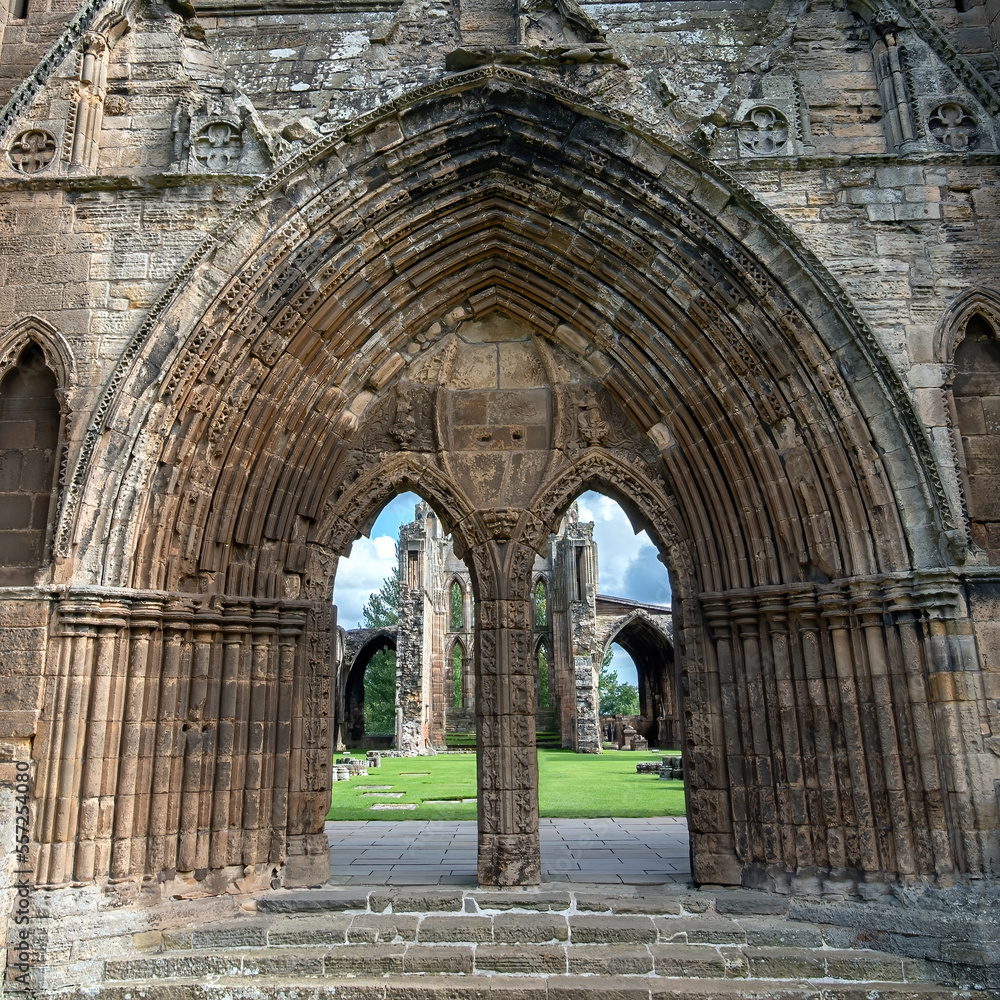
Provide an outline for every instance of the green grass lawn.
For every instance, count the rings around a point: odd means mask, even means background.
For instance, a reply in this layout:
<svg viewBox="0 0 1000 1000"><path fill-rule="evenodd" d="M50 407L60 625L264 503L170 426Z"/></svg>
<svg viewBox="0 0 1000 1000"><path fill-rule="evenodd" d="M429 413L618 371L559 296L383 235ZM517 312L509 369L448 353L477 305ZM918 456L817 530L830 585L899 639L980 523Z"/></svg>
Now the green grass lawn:
<svg viewBox="0 0 1000 1000"><path fill-rule="evenodd" d="M660 781L656 775L640 775L635 772L636 761L659 760L660 754L637 752L607 752L599 755L577 754L563 750L543 749L538 751L540 811L542 817L590 818L683 815L685 810L682 781ZM383 758L381 768L369 770L368 776L334 783L330 820L474 820L476 816L476 757L472 753L410 758ZM372 804L415 804L415 810L372 810Z"/></svg>

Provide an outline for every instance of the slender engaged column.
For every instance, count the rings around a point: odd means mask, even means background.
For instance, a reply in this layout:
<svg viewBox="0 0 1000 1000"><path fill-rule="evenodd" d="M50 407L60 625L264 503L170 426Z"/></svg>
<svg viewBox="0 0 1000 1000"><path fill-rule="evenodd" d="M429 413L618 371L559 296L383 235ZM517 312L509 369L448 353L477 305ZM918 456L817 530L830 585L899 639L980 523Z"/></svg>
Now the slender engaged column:
<svg viewBox="0 0 1000 1000"><path fill-rule="evenodd" d="M190 628L193 609L189 602L173 601L163 610L163 646L160 680L159 715L157 722L149 814L149 836L146 866L149 875L176 871L178 829L180 806L180 786L183 770L183 749L182 714L187 692L185 669L186 637Z"/></svg>
<svg viewBox="0 0 1000 1000"><path fill-rule="evenodd" d="M177 868L184 872L208 869L208 832L210 819L211 789L205 774L210 774L213 718L210 694L214 638L218 628L214 613L203 610L194 615L192 641L190 678L185 721L182 726L184 760L179 828Z"/></svg>
<svg viewBox="0 0 1000 1000"><path fill-rule="evenodd" d="M834 744L820 638L819 612L813 594L803 594L790 599L790 611L794 616L798 638L797 651L801 657L804 682L811 711L811 731L815 777L814 794L810 796L813 830L822 831L822 854L817 856L816 863L822 865L824 861L832 868L844 868L847 864L846 832L834 755Z"/></svg>
<svg viewBox="0 0 1000 1000"><path fill-rule="evenodd" d="M743 749L745 717L741 711L739 694L737 690L733 645L734 637L728 601L721 599L706 599L701 603L714 642L719 681L720 694L729 778L734 840L736 856L742 864L752 859L752 851L749 824L749 810L746 765Z"/></svg>
<svg viewBox="0 0 1000 1000"><path fill-rule="evenodd" d="M289 839L291 832L299 833L295 812L301 812L300 792L296 769L302 767L303 753L296 746L296 706L301 703L300 684L297 675L297 657L306 619L299 613L282 610L278 632L278 702L276 723L274 793L271 825L272 829L269 861L277 866L288 861Z"/></svg>
<svg viewBox="0 0 1000 1000"><path fill-rule="evenodd" d="M913 720L914 738L918 752L918 762L923 792L922 799L926 812L934 870L939 875L954 872L955 859L949 834L942 779L934 723L928 702L927 671L920 614L908 592L895 595L894 613L901 646L901 660L905 673L908 698Z"/></svg>
<svg viewBox="0 0 1000 1000"><path fill-rule="evenodd" d="M846 600L836 593L823 596L823 614L829 629L838 681L841 718L847 750L852 795L857 825L858 855L856 862L863 871L879 872L882 862L876 841L874 819L870 795L865 748L855 683L855 666L851 646L850 625Z"/></svg>
<svg viewBox="0 0 1000 1000"><path fill-rule="evenodd" d="M273 765L275 717L277 706L275 644L278 628L278 615L271 609L255 611L253 616L249 703L249 720L246 751L246 772L243 817L243 863L254 864L267 861L270 848L269 830L271 817L274 771Z"/></svg>
<svg viewBox="0 0 1000 1000"><path fill-rule="evenodd" d="M751 599L740 599L734 606L733 618L739 638L743 674L741 687L746 692L742 700L751 737L752 759L748 762L750 800L752 815L751 836L755 860L774 864L781 859L778 814L775 793L775 771L782 766L780 745L777 741L777 728L772 729L770 714L771 705L765 695L763 676L764 672L757 602ZM772 745L771 732L776 739Z"/></svg>
<svg viewBox="0 0 1000 1000"><path fill-rule="evenodd" d="M879 732L880 756L885 778L895 854L895 869L899 875L913 875L916 871L912 834L895 717L897 711L890 682L884 632L884 608L873 594L858 599L855 608L855 615L864 632L874 701L874 709Z"/></svg>
<svg viewBox="0 0 1000 1000"><path fill-rule="evenodd" d="M81 787L81 801L75 879L82 882L107 873L110 854L110 817L114 804L113 791L107 787L106 772L119 753L117 741L110 739L118 732L113 727L113 693L119 666L118 650L127 620L128 609L124 604L102 604L97 633L89 716L87 724L86 750Z"/></svg>
<svg viewBox="0 0 1000 1000"><path fill-rule="evenodd" d="M60 609L60 623L63 639L53 701L45 707L50 716L47 779L35 785L48 791L39 831L39 878L44 884L59 885L73 878L78 815L79 790L84 754L84 740L95 645L100 618L98 601L85 598L65 603Z"/></svg>
<svg viewBox="0 0 1000 1000"><path fill-rule="evenodd" d="M799 693L792 675L787 607L782 596L769 596L761 601L766 621L773 668L773 693L768 696L773 715L777 715L783 753L783 773L779 778L776 788L781 816L784 861L786 866L802 868L815 864L806 793L802 752L799 737Z"/></svg>
<svg viewBox="0 0 1000 1000"><path fill-rule="evenodd" d="M222 621L222 668L216 729L216 751L213 789L212 832L208 867L218 869L238 862L241 839L238 832L242 816L242 763L238 745L241 733L245 741L245 719L240 719L242 695L246 689L244 677L244 645L250 634L250 615L247 606L226 607ZM235 835L235 852L229 842Z"/></svg>
<svg viewBox="0 0 1000 1000"><path fill-rule="evenodd" d="M158 726L163 647L162 618L162 601L148 601L142 603L142 614L147 615L152 625L146 660L146 671L144 683L143 718L139 733L139 758L136 789L136 805L130 863L131 874L150 874L147 858L151 817L153 775L159 766L156 756L156 739Z"/></svg>
<svg viewBox="0 0 1000 1000"><path fill-rule="evenodd" d="M949 640L947 616L948 608L932 601L928 606L927 629L925 645L932 701L935 706L941 734L941 747L948 783L948 804L953 820L957 819L958 843L961 853L959 861L970 875L977 876L982 873L982 858L977 830L976 813L968 764L962 715L963 687L966 673Z"/></svg>
<svg viewBox="0 0 1000 1000"><path fill-rule="evenodd" d="M116 800L111 872L113 878L125 878L138 872L145 859L145 837L147 817L142 810L143 800L148 806L148 792L144 801L141 797L142 790L139 782L143 729L146 724L146 687L150 669L149 662L154 633L160 627L159 607L152 603L138 603L132 607L129 629L128 673L125 690Z"/></svg>

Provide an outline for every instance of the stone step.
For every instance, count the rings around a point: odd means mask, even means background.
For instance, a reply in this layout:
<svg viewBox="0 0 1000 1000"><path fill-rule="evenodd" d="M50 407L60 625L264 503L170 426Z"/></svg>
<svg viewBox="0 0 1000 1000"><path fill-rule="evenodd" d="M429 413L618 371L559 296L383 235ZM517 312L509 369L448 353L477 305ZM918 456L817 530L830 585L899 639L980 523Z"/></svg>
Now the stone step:
<svg viewBox="0 0 1000 1000"><path fill-rule="evenodd" d="M374 944L401 941L428 943L542 944L549 942L569 942L575 945L646 944L689 944L744 947L782 947L815 948L834 944L825 940L819 925L773 918L730 918L710 914L653 916L641 914L610 914L509 911L486 913L408 913L336 912L299 915L254 915L198 927L145 933L136 937L137 949L148 951L306 945Z"/></svg>
<svg viewBox="0 0 1000 1000"><path fill-rule="evenodd" d="M918 951L893 954L861 947L833 922L803 919L781 896L735 890L712 893L625 887L619 892L544 887L525 892L432 888L278 891L260 898L241 915L134 934L131 946L104 964L100 997L125 1000L224 996L219 993L190 993L191 984L213 983L235 998L339 996L355 1000L419 998L554 998L588 995L608 982L606 997L621 1000L681 997L812 998L816 1000L867 1000L935 997L1000 998L999 984L987 968L954 965Z"/></svg>
<svg viewBox="0 0 1000 1000"><path fill-rule="evenodd" d="M231 1000L279 1000L294 996L295 1000L456 1000L606 1000L1000 1000L999 991L978 991L927 984L869 983L816 983L800 980L724 981L630 976L570 975L555 977L493 975L467 979L451 976L416 975L353 979L324 984L304 978L278 980L260 976L247 980L228 979L210 982L193 977L165 982L159 979L111 983L61 994L60 1000Z"/></svg>
<svg viewBox="0 0 1000 1000"><path fill-rule="evenodd" d="M762 947L747 948L679 943L657 944L580 944L553 942L547 944L437 943L400 941L377 944L321 944L286 946L221 947L211 950L178 950L156 955L108 960L105 965L105 979L119 981L162 980L211 977L234 979L264 976L292 978L399 975L419 974L472 975L516 974L555 977L577 975L687 977L703 979L822 980L877 982L923 982L935 978L929 964L873 951Z"/></svg>

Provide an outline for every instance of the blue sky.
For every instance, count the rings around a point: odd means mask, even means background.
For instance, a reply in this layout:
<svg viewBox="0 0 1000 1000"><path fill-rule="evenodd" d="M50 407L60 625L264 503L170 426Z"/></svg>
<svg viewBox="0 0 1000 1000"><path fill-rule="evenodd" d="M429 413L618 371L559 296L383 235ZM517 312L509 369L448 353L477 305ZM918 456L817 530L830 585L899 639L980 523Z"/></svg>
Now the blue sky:
<svg viewBox="0 0 1000 1000"><path fill-rule="evenodd" d="M666 604L670 602L669 580L665 567L658 561L655 549L645 532L635 535L625 515L614 500L594 492L587 492L578 499L581 521L593 521L595 538L598 544L599 588L601 593L628 598L648 603ZM395 563L395 547L400 524L412 520L418 497L408 492L394 498L380 514L373 527L369 538L362 537L354 543L350 556L342 559L338 568L334 599L338 607L338 623L347 629L361 625L362 609L370 594L379 588ZM615 645L613 665L620 678L634 684L637 676L630 657Z"/></svg>

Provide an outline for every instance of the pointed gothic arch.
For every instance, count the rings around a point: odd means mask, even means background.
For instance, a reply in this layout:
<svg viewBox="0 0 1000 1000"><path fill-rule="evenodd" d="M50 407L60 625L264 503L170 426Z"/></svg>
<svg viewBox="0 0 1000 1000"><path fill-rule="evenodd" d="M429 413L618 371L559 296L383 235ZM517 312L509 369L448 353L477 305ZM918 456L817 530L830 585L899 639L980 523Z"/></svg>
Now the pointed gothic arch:
<svg viewBox="0 0 1000 1000"><path fill-rule="evenodd" d="M532 588L532 610L533 626L536 630L548 628L549 624L549 587L543 575L537 575Z"/></svg>
<svg viewBox="0 0 1000 1000"><path fill-rule="evenodd" d="M46 365L52 370L60 393L67 394L75 385L75 369L72 351L64 336L51 324L38 316L26 316L8 326L0 335L0 380L5 376L29 341L36 343L44 353Z"/></svg>
<svg viewBox="0 0 1000 1000"><path fill-rule="evenodd" d="M631 658L636 667L641 725L637 726L638 733L648 740L651 747L674 749L681 737L678 715L679 702L672 629L667 626L668 618L658 618L641 608L636 608L598 631L598 648L602 658L613 643L619 645Z"/></svg>
<svg viewBox="0 0 1000 1000"><path fill-rule="evenodd" d="M343 648L337 688L339 697L337 720L342 726L337 742L349 742L352 747L367 747L366 737L370 735L367 731L365 712L366 695L365 684L365 674L375 655L385 649L396 651L397 637L392 628L354 630L350 645Z"/></svg>
<svg viewBox="0 0 1000 1000"><path fill-rule="evenodd" d="M30 585L51 560L53 527L56 519L65 470L63 466L65 442L69 431L68 391L72 357L61 335L49 324L37 317L26 317L0 334L0 520L0 585Z"/></svg>
<svg viewBox="0 0 1000 1000"><path fill-rule="evenodd" d="M945 364L950 365L954 363L955 350L964 338L967 325L972 316L979 314L996 329L1000 330L1000 294L991 289L977 288L968 290L955 297L944 311L935 331L934 344L934 356Z"/></svg>
<svg viewBox="0 0 1000 1000"><path fill-rule="evenodd" d="M866 877L984 870L997 806L984 782L958 819L944 800L975 783L970 745L942 757L950 729L929 708L942 649L960 646L961 592L939 574L954 528L929 447L898 378L840 287L791 233L731 178L690 152L653 139L614 114L513 69L491 67L450 77L336 131L262 183L192 259L151 313L107 387L79 457L60 534L61 582L122 587L139 610L121 630L137 659L158 654L164 629L210 664L251 645L279 688L298 692L273 721L297 734L284 766L288 795L265 820L274 859L248 847L241 864L286 863L304 879L319 869L331 747L328 596L335 560L394 492L413 488L435 507L468 565L479 610L475 651L481 755L480 881L516 885L539 878L529 599L534 555L571 499L592 482L614 491L650 528L671 569L686 690L688 781L696 879L711 882L791 878L797 869L844 870ZM236 832L222 816L218 841L188 850L180 831L143 829L141 792L125 767L108 794L123 803L109 872L65 863L54 837L56 801L42 803L42 881L144 874L163 858L221 870L228 855L210 847ZM451 367L456 351L468 362L482 346L512 361L469 385ZM67 629L95 611L69 588L59 614ZM380 178L346 201L339 199L349 176ZM904 756L927 763L925 774L903 775ZM488 409L502 391L510 406L503 421ZM421 166L439 156L447 166L430 178ZM723 725L720 691L739 722ZM822 699L808 682L825 679Z"/></svg>
<svg viewBox="0 0 1000 1000"><path fill-rule="evenodd" d="M1000 301L992 292L965 294L959 307L950 310L954 324L941 344L950 368L945 394L954 429L952 441L970 541L977 556L995 564L1000 563L1000 507L994 486L1000 473L1000 462L995 457L999 437L996 425L1000 406Z"/></svg>
<svg viewBox="0 0 1000 1000"><path fill-rule="evenodd" d="M537 708L541 710L550 709L554 707L553 703L554 685L551 680L551 640L544 634L537 638L534 648L533 657L538 686L536 692Z"/></svg>
<svg viewBox="0 0 1000 1000"><path fill-rule="evenodd" d="M451 696L450 707L460 709L466 707L470 698L470 683L467 675L468 653L465 643L461 637L457 635L452 642L448 654L448 662L451 681L450 690Z"/></svg>
<svg viewBox="0 0 1000 1000"><path fill-rule="evenodd" d="M462 631L466 628L465 613L465 588L459 577L453 577L448 587L449 601L449 631L456 632Z"/></svg>

